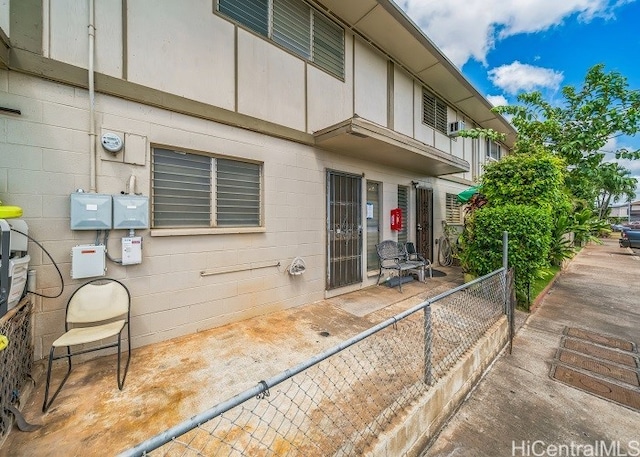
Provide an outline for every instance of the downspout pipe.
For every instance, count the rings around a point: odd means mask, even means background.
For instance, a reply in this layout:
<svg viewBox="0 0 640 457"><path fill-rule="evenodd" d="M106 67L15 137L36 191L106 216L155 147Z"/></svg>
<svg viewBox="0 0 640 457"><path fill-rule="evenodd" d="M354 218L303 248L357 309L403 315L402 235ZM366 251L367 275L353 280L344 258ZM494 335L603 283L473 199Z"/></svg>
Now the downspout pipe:
<svg viewBox="0 0 640 457"><path fill-rule="evenodd" d="M88 36L89 40L88 71L89 99L90 107L89 105L90 125L89 131L90 143L90 192L97 193L97 174L96 165L97 161L96 142L95 111L95 94L94 71L95 37L95 0L89 0L89 17Z"/></svg>

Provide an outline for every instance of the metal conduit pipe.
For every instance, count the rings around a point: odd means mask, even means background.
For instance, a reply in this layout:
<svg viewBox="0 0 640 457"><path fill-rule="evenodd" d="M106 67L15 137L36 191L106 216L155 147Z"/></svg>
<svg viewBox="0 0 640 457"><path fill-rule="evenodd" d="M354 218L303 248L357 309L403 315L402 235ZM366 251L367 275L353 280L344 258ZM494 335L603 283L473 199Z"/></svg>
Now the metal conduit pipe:
<svg viewBox="0 0 640 457"><path fill-rule="evenodd" d="M88 32L89 44L88 67L89 103L90 125L89 129L90 145L90 192L97 192L97 187L96 183L97 179L96 161L97 163L96 142L95 113L95 97L94 74L95 23L95 0L89 0L89 21Z"/></svg>

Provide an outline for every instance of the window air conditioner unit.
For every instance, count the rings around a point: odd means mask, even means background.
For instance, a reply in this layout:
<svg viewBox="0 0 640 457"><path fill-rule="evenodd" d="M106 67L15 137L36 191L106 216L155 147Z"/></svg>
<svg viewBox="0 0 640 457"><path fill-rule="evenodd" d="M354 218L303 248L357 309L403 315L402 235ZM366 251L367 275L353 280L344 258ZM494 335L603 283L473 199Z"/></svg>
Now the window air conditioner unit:
<svg viewBox="0 0 640 457"><path fill-rule="evenodd" d="M460 133L459 132L465 129L465 123L462 121L457 121L449 123L449 136L456 136Z"/></svg>

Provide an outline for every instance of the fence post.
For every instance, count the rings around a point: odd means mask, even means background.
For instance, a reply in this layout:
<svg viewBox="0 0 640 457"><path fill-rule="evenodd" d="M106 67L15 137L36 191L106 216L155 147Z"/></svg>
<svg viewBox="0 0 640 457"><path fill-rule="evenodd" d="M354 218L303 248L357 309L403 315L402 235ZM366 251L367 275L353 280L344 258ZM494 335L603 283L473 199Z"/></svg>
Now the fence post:
<svg viewBox="0 0 640 457"><path fill-rule="evenodd" d="M503 246L503 255L502 263L503 271L503 282L504 286L503 291L503 296L504 312L508 319L509 317L509 313L508 298L507 274L508 268L508 232L503 230L503 238L502 242Z"/></svg>
<svg viewBox="0 0 640 457"><path fill-rule="evenodd" d="M425 362L424 373L424 380L427 385L431 385L433 382L432 351L432 331L431 310L431 306L430 304L424 308L424 358Z"/></svg>
<svg viewBox="0 0 640 457"><path fill-rule="evenodd" d="M512 352L512 345L514 333L514 317L515 311L513 308L514 300L512 300L512 285L515 272L509 275L508 268L508 231L503 231L503 273L504 287L503 291L504 307L504 312L507 318L508 326L509 350L510 355Z"/></svg>

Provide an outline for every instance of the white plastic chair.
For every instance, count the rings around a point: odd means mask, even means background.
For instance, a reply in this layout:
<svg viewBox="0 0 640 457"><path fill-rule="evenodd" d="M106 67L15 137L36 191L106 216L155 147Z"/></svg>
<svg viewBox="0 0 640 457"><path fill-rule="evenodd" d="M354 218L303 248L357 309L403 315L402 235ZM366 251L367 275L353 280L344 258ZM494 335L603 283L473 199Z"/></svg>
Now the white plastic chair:
<svg viewBox="0 0 640 457"><path fill-rule="evenodd" d="M117 347L117 376L118 388L122 390L126 377L131 356L130 311L130 293L124 284L117 280L109 278L99 278L88 282L79 287L70 297L66 308L65 333L53 342L50 350L43 408L43 412L47 411L69 377L72 367L71 357L78 355L113 347ZM68 361L68 371L50 400L48 401L52 366L53 361L65 357ZM126 326L127 331L128 355L122 378L121 376L121 347L122 333ZM107 339L111 340L117 336L117 340L87 348L82 345L95 343ZM67 347L66 354L54 355L55 350L62 347ZM72 351L71 346L82 346L77 351Z"/></svg>

